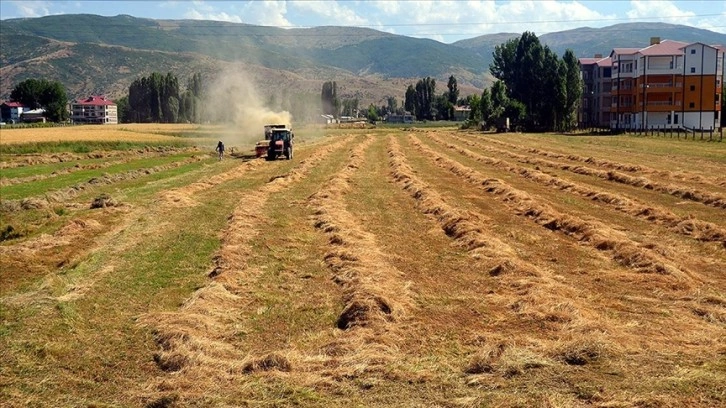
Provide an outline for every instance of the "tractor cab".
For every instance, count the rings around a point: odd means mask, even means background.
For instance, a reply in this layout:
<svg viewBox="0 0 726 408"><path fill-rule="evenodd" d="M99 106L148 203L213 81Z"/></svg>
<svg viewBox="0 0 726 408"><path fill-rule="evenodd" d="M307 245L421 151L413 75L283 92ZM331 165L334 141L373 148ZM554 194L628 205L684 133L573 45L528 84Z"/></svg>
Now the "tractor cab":
<svg viewBox="0 0 726 408"><path fill-rule="evenodd" d="M267 155L267 160L274 160L283 155L289 160L293 158L293 144L294 134L290 129L286 128L282 129L276 128L271 130Z"/></svg>

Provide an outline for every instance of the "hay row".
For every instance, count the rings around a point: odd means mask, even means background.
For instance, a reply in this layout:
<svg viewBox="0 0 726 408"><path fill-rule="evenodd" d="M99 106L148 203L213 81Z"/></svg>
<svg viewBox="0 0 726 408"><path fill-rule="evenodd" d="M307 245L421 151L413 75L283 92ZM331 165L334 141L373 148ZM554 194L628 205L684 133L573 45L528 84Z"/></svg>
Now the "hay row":
<svg viewBox="0 0 726 408"><path fill-rule="evenodd" d="M512 187L501 180L487 177L476 171L444 156L422 144L418 138L411 136L412 145L438 166L447 170L482 188L485 192L502 197L503 202L521 216L529 218L545 228L562 233L603 252L609 253L614 261L625 267L641 273L650 273L670 276L681 284L687 284L699 279L690 272L668 260L658 253L657 245L636 243L623 234L599 222L593 221L586 221L568 214L563 214L546 204L540 203L525 192Z"/></svg>
<svg viewBox="0 0 726 408"><path fill-rule="evenodd" d="M599 158L582 156L574 154L566 154L535 148L524 147L509 143L504 142L500 140L488 137L483 137L484 140L512 149L519 150L524 149L526 152L545 157L587 163L597 167L631 173L649 174L678 180L713 184L720 186L726 186L726 178L722 177L718 177L710 178L706 176L698 174L692 174L656 169L641 165L634 165L621 163Z"/></svg>
<svg viewBox="0 0 726 408"><path fill-rule="evenodd" d="M23 199L11 200L0 200L0 211L7 212L11 212L32 209L46 208L55 203L61 203L70 200L88 189L101 185L109 185L142 177L164 171L180 167L185 165L203 160L203 157L191 157L184 160L165 165L156 166L148 168L132 170L115 174L107 174L101 177L95 177L85 182L79 183L67 188L50 191L41 196L29 197Z"/></svg>
<svg viewBox="0 0 726 408"><path fill-rule="evenodd" d="M103 163L88 164L86 165L77 164L73 167L56 170L49 174L39 174L25 177L5 178L0 179L0 187L34 182L63 175L65 175L84 170L93 170L105 168L112 166L130 162L132 160L126 159L122 160L117 160L107 161Z"/></svg>
<svg viewBox="0 0 726 408"><path fill-rule="evenodd" d="M362 227L359 220L347 210L343 197L351 188L351 178L364 161L364 154L374 140L370 136L353 150L346 166L325 183L318 192L310 196L309 203L314 212L313 218L314 226L329 237L329 250L325 256L325 263L334 274L333 279L342 289L343 309L337 321L337 327L348 333L336 347L346 350L336 367L337 372L350 371L349 376L383 369L394 360L399 328L396 324L403 321L413 306L407 283L402 281L402 273L388 261L378 245L375 236ZM353 370L350 364L355 361L364 362Z"/></svg>
<svg viewBox="0 0 726 408"><path fill-rule="evenodd" d="M97 159L105 159L151 157L174 154L185 153L198 153L203 152L197 147L187 147L157 146L148 146L142 149L110 151L96 151L82 154L66 152L49 154L25 154L9 156L3 156L10 161L0 161L0 169L4 169L37 165L68 162Z"/></svg>
<svg viewBox="0 0 726 408"><path fill-rule="evenodd" d="M542 268L518 258L514 250L504 242L498 240L476 213L461 210L448 203L433 189L418 178L412 168L408 165L399 145L395 139L390 139L388 152L392 178L414 199L422 212L429 215L437 221L444 233L460 246L467 249L473 258L483 262L499 287L490 298L504 304L521 322L508 318L513 326L524 324L538 329L532 332L528 345L524 346L495 333L487 333L488 340L482 349L475 350L462 370L469 378L468 383L473 384L482 379L476 375L485 374L490 376L494 374L509 378L527 371L560 365L588 364L614 352L620 346L615 346L615 337L622 339L625 335L616 322L611 322L588 297L572 284L557 278L547 267ZM490 242L488 251L482 252L472 242ZM591 357L575 363L568 355ZM602 350L598 355L575 351L592 349ZM466 232L462 236L457 231ZM581 341L585 336L589 341Z"/></svg>
<svg viewBox="0 0 726 408"><path fill-rule="evenodd" d="M140 325L151 328L160 350L154 354L154 360L161 369L167 372L177 372L182 375L159 379L149 386L152 392L144 398L163 398L171 392L193 399L202 397L206 390L214 389L231 378L258 370L290 371L294 357L277 353L255 356L247 350L239 350L231 341L245 324L247 318L246 309L251 300L249 288L253 286L260 272L248 266L247 262L254 254L250 244L259 233L260 226L266 224L265 207L269 197L302 179L319 163L350 140L346 138L320 148L285 175L273 178L265 185L244 195L230 216L228 225L222 236L221 246L213 258L213 268L209 275L211 279L207 285L197 290L176 312L152 313L140 317L138 321Z"/></svg>
<svg viewBox="0 0 726 408"><path fill-rule="evenodd" d="M589 187L570 181L555 177L538 170L512 164L506 161L483 156L431 135L430 139L441 145L479 162L495 166L540 184L606 204L623 213L665 226L674 232L688 236L700 241L711 242L719 242L726 248L726 230L718 225L691 217L681 217L663 208L647 205L619 194L607 192ZM521 162L530 163L529 157L485 146L480 143L473 142L466 139L454 136L453 138L470 146L509 156Z"/></svg>
<svg viewBox="0 0 726 408"><path fill-rule="evenodd" d="M665 185L651 180L644 177L636 177L614 171L607 171L595 169L584 166L559 163L525 156L522 156L525 163L543 166L567 171L583 175L594 176L606 180L654 191L697 202L718 208L726 209L726 199L717 194L706 192L688 187L671 184ZM492 151L496 151L498 149L488 148Z"/></svg>
<svg viewBox="0 0 726 408"><path fill-rule="evenodd" d="M521 156L521 161L530 164L554 168L578 174L597 177L606 180L654 191L697 202L718 208L726 209L726 199L717 194L706 192L688 187L670 184L666 185L652 181L644 177L636 177L613 171L606 171L590 168L585 166L565 164L525 156ZM498 149L487 147L491 151L497 151ZM498 153L508 154L499 150Z"/></svg>

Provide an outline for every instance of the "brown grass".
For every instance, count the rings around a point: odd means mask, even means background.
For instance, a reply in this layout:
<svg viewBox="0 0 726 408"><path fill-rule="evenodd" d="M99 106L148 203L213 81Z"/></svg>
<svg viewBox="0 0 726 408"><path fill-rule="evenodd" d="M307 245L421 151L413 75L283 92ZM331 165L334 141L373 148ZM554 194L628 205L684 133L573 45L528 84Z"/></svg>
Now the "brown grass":
<svg viewBox="0 0 726 408"><path fill-rule="evenodd" d="M144 126L121 125L99 126L89 125L66 127L30 128L3 130L2 138L0 138L0 144L16 144L66 141L106 141L157 142L177 141L177 137L155 134L150 132L160 128L159 124ZM180 125L178 130L192 129L194 127L187 125ZM134 128L133 132L122 130L122 128Z"/></svg>
<svg viewBox="0 0 726 408"><path fill-rule="evenodd" d="M666 259L646 246L633 242L622 234L603 224L592 221L588 222L571 215L560 213L549 205L538 201L525 192L513 188L501 180L489 178L438 153L422 145L420 141L412 136L412 144L423 152L440 166L463 177L472 183L478 185L486 192L500 196L517 214L531 219L545 228L563 233L588 244L599 250L612 252L613 259L622 265L644 273L654 273L672 276L680 282L685 284L695 278L692 273L679 266L674 262Z"/></svg>
<svg viewBox="0 0 726 408"><path fill-rule="evenodd" d="M432 140L449 148L483 163L492 164L544 185L550 186L559 190L571 193L610 205L617 210L655 223L664 225L675 231L702 241L718 242L726 247L726 230L712 223L699 220L693 217L680 217L672 212L661 207L639 202L622 194L612 193L592 188L567 180L547 174L541 171L511 164L505 161L493 159L462 149L451 143L447 143L436 137L431 137ZM542 160L532 160L527 156L505 152L498 149L493 149L480 143L471 142L461 138L455 137L455 139L463 141L472 146L501 154L506 154L522 162L550 167L563 168L555 164L546 162ZM613 167L617 167L611 162L607 162Z"/></svg>
<svg viewBox="0 0 726 408"><path fill-rule="evenodd" d="M4 406L135 406L158 407L217 406L603 407L711 407L724 405L726 300L720 208L689 203L693 216L666 204L677 200L658 193L525 161L539 155L500 145L494 151L453 129L398 130L350 129L313 146L305 144L292 161L228 161L156 178L154 183L125 183L83 193L88 202L59 204L34 196L0 215L35 227L21 230L22 236L0 242L0 339L0 396ZM651 161L631 165L603 149L588 163L562 157L549 160L583 163L598 170L640 175ZM646 173L653 182L671 178L688 188L700 188L712 179L691 166L687 177ZM89 210L91 199L104 191L124 205ZM159 125L158 133L173 132Z"/></svg>

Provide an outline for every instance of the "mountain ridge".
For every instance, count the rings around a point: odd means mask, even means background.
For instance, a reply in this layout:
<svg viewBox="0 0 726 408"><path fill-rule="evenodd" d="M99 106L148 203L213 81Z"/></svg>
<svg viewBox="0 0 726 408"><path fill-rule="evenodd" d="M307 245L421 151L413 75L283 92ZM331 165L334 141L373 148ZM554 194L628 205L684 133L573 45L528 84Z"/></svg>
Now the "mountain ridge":
<svg viewBox="0 0 726 408"><path fill-rule="evenodd" d="M0 35L0 99L6 99L16 83L31 77L42 77L63 82L73 98L100 92L112 98L123 96L132 80L154 72L175 72L183 85L194 72L212 75L231 70L240 70L257 82L264 93L275 93L281 85L288 91L319 94L322 81L336 80L340 98L358 97L366 107L369 102L378 104L390 95L402 102L406 87L429 75L440 83L437 92L442 92L449 74L456 76L462 96L481 92L493 79L488 71L494 47L521 34L509 33L489 34L447 44L433 40L410 37L378 31L370 28L331 26L293 29L204 20L159 20L122 15L106 17L89 14L78 14L4 20ZM586 27L541 35L539 40L560 55L569 47L580 57L607 54L616 46L646 46L652 36L687 41L726 44L726 35L687 26L659 23L624 23L598 29Z"/></svg>

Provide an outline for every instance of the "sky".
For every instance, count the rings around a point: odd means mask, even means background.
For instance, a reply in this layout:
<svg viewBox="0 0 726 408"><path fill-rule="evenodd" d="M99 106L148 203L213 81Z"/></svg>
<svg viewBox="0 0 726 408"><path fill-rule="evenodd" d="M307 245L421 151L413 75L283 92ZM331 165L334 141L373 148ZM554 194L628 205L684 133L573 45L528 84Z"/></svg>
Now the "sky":
<svg viewBox="0 0 726 408"><path fill-rule="evenodd" d="M530 31L538 35L582 27L602 27L620 23L645 21L682 24L726 34L726 0L689 0L683 1L657 0L599 0L595 1L533 0L428 1L406 0L401 1L385 0L317 0L189 1L79 1L1 0L0 5L0 19L83 13L111 16L122 14L145 18L212 20L291 28L300 28L322 26L347 26L364 27L406 36L431 39L445 43L501 32L518 33Z"/></svg>

